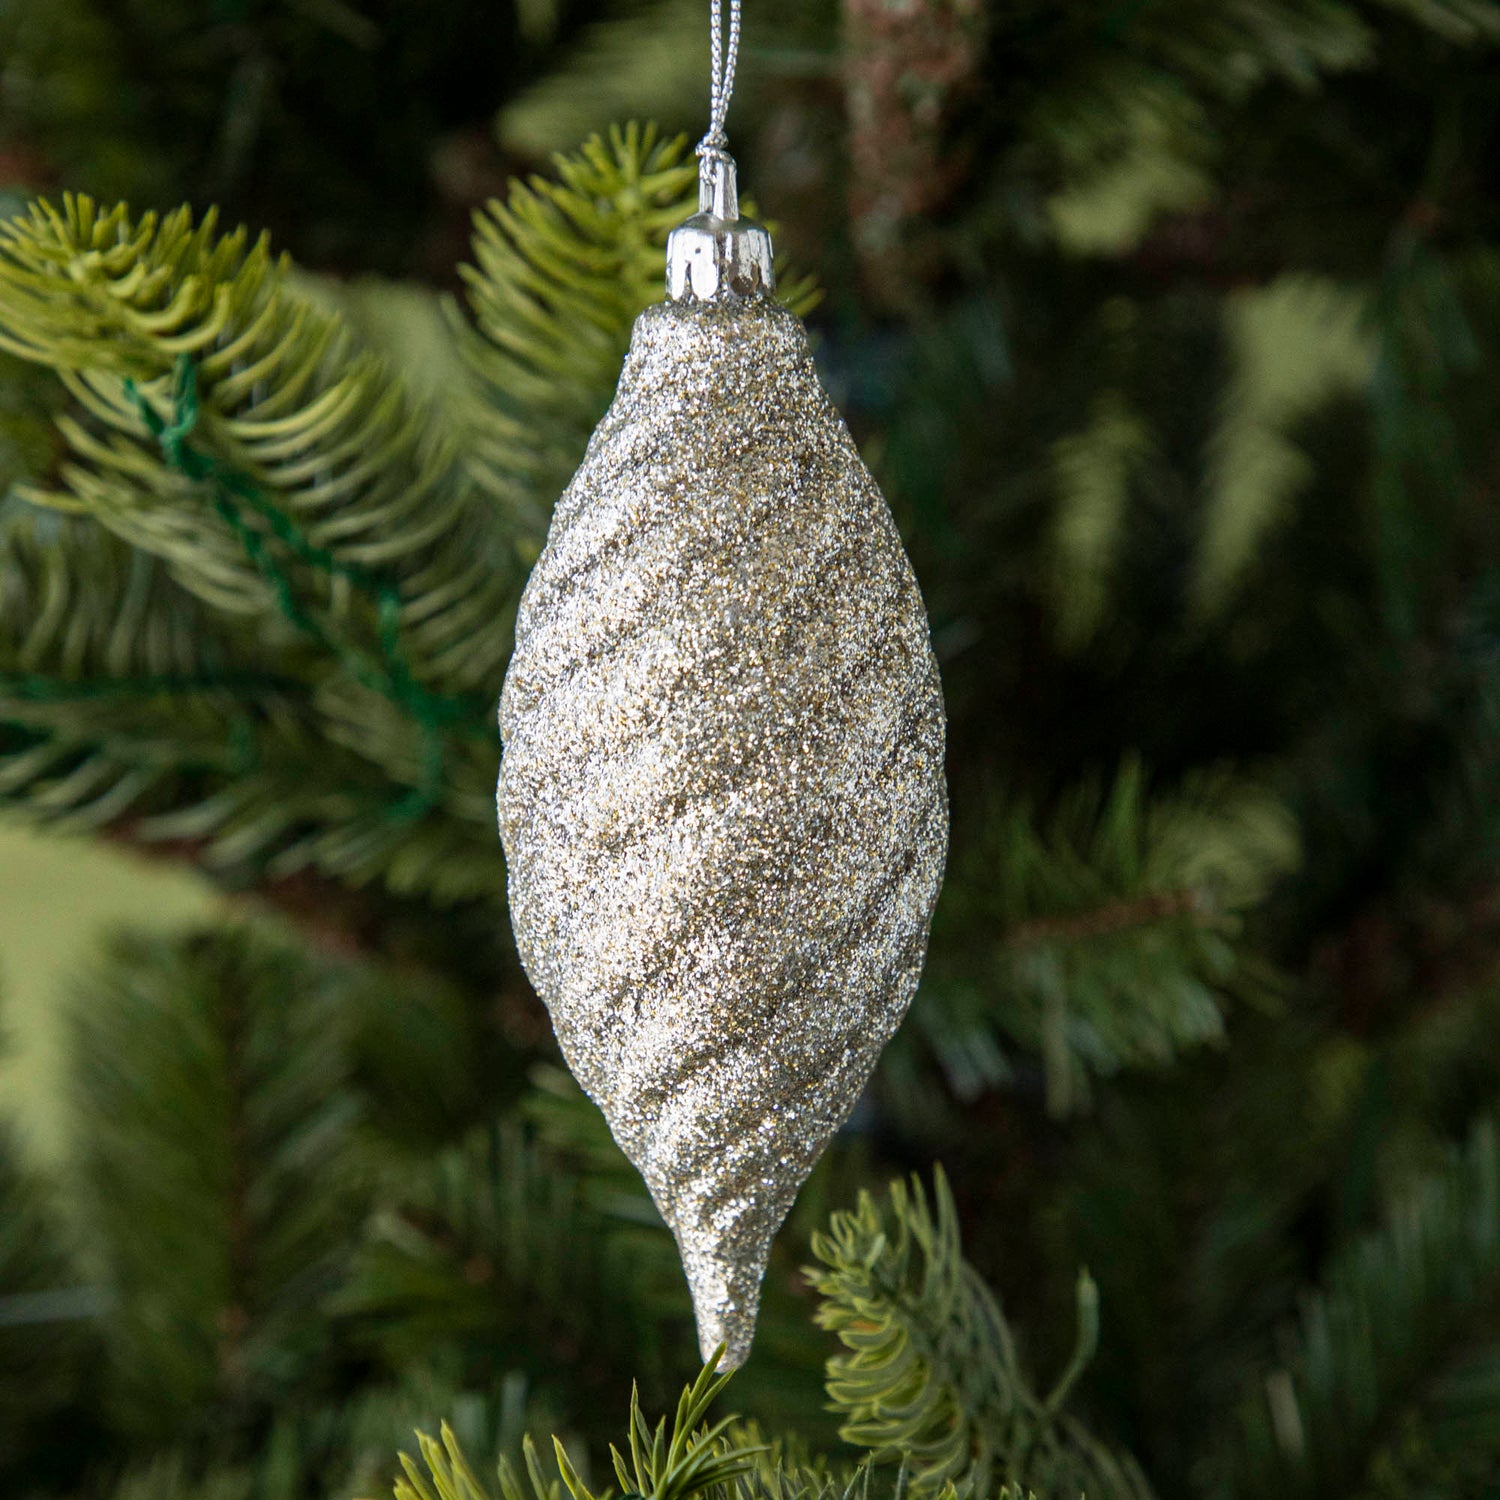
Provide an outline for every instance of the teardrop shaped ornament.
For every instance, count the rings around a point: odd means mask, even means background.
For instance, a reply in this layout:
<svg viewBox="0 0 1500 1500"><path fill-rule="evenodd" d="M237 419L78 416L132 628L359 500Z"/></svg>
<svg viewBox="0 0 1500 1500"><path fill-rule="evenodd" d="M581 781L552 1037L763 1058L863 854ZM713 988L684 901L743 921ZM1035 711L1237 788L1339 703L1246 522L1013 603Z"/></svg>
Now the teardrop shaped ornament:
<svg viewBox="0 0 1500 1500"><path fill-rule="evenodd" d="M513 925L523 965L549 1010L566 1060L648 1186L682 1253L705 1357L722 1341L730 1368L747 1356L772 1239L816 1160L852 1109L916 989L947 848L942 695L923 602L888 507L817 379L802 323L770 297L770 239L732 213L732 165L727 196L705 171L704 211L674 233L668 277L674 296L639 316L615 398L564 496L522 598L500 712L503 753L498 802Z"/></svg>

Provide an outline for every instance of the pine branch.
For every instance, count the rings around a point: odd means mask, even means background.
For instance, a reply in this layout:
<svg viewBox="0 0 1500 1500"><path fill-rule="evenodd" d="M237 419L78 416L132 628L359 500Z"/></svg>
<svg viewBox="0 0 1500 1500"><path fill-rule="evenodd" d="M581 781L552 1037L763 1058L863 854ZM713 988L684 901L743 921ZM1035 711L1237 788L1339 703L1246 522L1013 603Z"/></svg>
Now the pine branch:
<svg viewBox="0 0 1500 1500"><path fill-rule="evenodd" d="M1051 586L1051 601L1057 616L1059 633L1065 646L1078 647L1090 640L1107 615L1117 557L1133 491L1154 444L1146 422L1117 391L1107 391L1097 397L1087 427L1053 443L1052 462L1057 493L1053 543L1055 576Z"/></svg>
<svg viewBox="0 0 1500 1500"><path fill-rule="evenodd" d="M683 1392L669 1430L665 1417L652 1430L641 1412L638 1393L632 1394L627 1458L619 1449L611 1449L616 1473L623 1488L644 1500L689 1500L702 1493L716 1494L752 1469L759 1450L722 1441L730 1419L703 1426L707 1410L731 1377L714 1373L717 1357L706 1365L694 1383ZM404 1477L395 1483L395 1500L493 1500L493 1493L478 1481L450 1428L444 1425L441 1442L425 1436L420 1437L425 1476L418 1462L403 1456ZM562 1486L544 1477L536 1451L528 1438L524 1452L526 1472L536 1500L560 1500ZM554 1451L564 1486L574 1500L595 1500L561 1443L554 1439ZM499 1493L503 1500L524 1500L525 1491L513 1467L501 1460Z"/></svg>
<svg viewBox="0 0 1500 1500"><path fill-rule="evenodd" d="M508 644L507 612L519 579L509 535L463 477L449 440L339 321L297 294L266 246L179 214L133 222L123 208L101 215L87 199L67 199L61 212L44 204L0 232L0 297L8 349L55 371L74 403L58 423L70 450L59 489L30 491L41 502L89 511L201 605L196 612L125 556L97 546L85 561L124 613L112 622L105 604L86 610L87 625L62 615L62 592L80 587L54 560L21 560L53 607L37 619L9 608L10 650L19 664L60 656L61 673L26 672L7 717L28 727L7 767L7 790L41 812L99 825L145 808L157 817L136 835L205 844L209 862L259 865L273 878L305 867L447 897L493 891L500 866L489 832L497 747L489 723ZM208 637L191 671L121 670L125 660L187 656L187 638ZM90 711L106 698L123 714L106 736ZM163 698L191 705L185 715L162 715ZM176 646L149 638L164 627ZM441 804L445 820L419 818Z"/></svg>
<svg viewBox="0 0 1500 1500"><path fill-rule="evenodd" d="M500 622L517 585L507 536L462 477L450 442L435 441L400 384L337 318L320 311L288 285L289 264L241 230L220 236L212 214L196 225L186 210L134 220L123 206L103 212L85 197L70 197L0 226L0 347L55 370L77 404L60 425L72 451L59 489L31 491L37 500L90 512L133 544L164 558L183 585L222 610L266 617L286 607L245 535L279 558L302 611L332 638L369 653L374 607L357 580L377 570L393 588L403 652L414 678L435 690L462 691L496 681L508 645ZM225 494L225 472L241 475L265 503L235 517ZM195 406L184 408L182 362L191 373Z"/></svg>
<svg viewBox="0 0 1500 1500"><path fill-rule="evenodd" d="M358 884L373 879L440 897L492 892L501 876L500 857L490 834L495 748L469 740L445 741L444 818L417 818L412 800L424 781L422 734L394 708L372 716L370 697L326 679L326 668L289 627L248 634L173 580L164 563L84 521L31 512L0 528L0 797L33 818L76 828L119 828L141 843L186 843L209 868L278 879L309 867Z"/></svg>
<svg viewBox="0 0 1500 1500"><path fill-rule="evenodd" d="M1271 795L1223 776L1200 776L1173 793L1150 794L1142 768L1131 761L1107 790L1087 784L1063 801L1045 825L1027 807L1002 807L979 823L979 840L954 858L935 926L934 951L913 1016L961 1098L1005 1082L1009 1068L997 1038L1040 1050L1046 1065L1050 1107L1062 1114L1087 1098L1089 1074L1169 1061L1180 1050L1221 1036L1223 1009L1231 995L1265 986L1239 937L1240 919L1295 860L1296 838L1285 809Z"/></svg>
<svg viewBox="0 0 1500 1500"><path fill-rule="evenodd" d="M934 1182L934 1212L919 1181L892 1184L888 1210L863 1193L855 1211L835 1214L828 1233L814 1237L813 1250L823 1264L806 1273L823 1299L817 1317L851 1351L828 1362L828 1394L844 1417L842 1437L908 1468L913 1486L925 1493L955 1484L964 1494L985 1495L997 1479L1030 1486L1058 1500L1149 1496L1150 1490L1131 1458L1108 1451L1062 1410L1067 1397L1092 1355L1097 1336L1097 1295L1086 1273L1079 1281L1079 1341L1067 1369L1045 1398L1033 1390L1019 1362L1013 1334L994 1296L961 1255L956 1210L941 1172Z"/></svg>
<svg viewBox="0 0 1500 1500"><path fill-rule="evenodd" d="M812 1500L907 1500L913 1488L904 1467L891 1485L876 1485L874 1468L868 1461L854 1468L830 1466L783 1442L766 1443L756 1427L729 1417L705 1426L707 1410L731 1377L715 1375L711 1360L680 1399L670 1427L664 1417L653 1430L642 1414L638 1392L632 1395L628 1441L624 1450L611 1448L616 1478L624 1495L644 1500ZM537 1450L529 1438L523 1443L522 1472L502 1457L496 1487L480 1480L451 1427L444 1423L440 1441L419 1433L420 1460L402 1455L403 1477L395 1482L395 1500L562 1500L565 1493L575 1500L596 1500L559 1440L552 1441L560 1480L546 1473ZM1022 1491L1006 1484L993 1493L992 1500L1023 1500ZM937 1489L934 1500L959 1500L959 1492L950 1484Z"/></svg>
<svg viewBox="0 0 1500 1500"><path fill-rule="evenodd" d="M1322 278L1286 274L1263 288L1244 290L1227 299L1224 311L1230 368L1218 426L1211 439L1205 485L1204 531L1195 584L1199 609L1219 608L1233 585L1242 580L1267 530L1282 520L1313 475L1313 465L1292 438L1297 426L1336 400L1365 394L1375 369L1375 345L1367 326L1371 309L1366 295Z"/></svg>
<svg viewBox="0 0 1500 1500"><path fill-rule="evenodd" d="M0 535L0 703L11 734L5 788L29 797L46 813L87 827L106 824L150 801L153 790L175 773L224 774L252 757L258 722L297 720L303 685L221 631L210 611L166 577L160 564L85 523L21 514ZM74 775L71 792L42 774L39 763L48 755Z"/></svg>
<svg viewBox="0 0 1500 1500"><path fill-rule="evenodd" d="M1223 302L1225 378L1201 480L1201 535L1196 537L1192 602L1201 619L1222 610L1243 585L1270 532L1287 521L1315 466L1296 441L1300 429L1336 403L1365 396L1375 369L1375 343L1367 326L1371 299L1359 288L1301 274L1286 274L1263 286L1236 291ZM1163 413L1140 413L1118 389L1107 388L1096 397L1089 425L1054 443L1052 456L1057 496L1051 599L1064 645L1074 650L1094 639L1123 583L1117 576L1132 530L1160 526L1150 502L1169 428Z"/></svg>
<svg viewBox="0 0 1500 1500"><path fill-rule="evenodd" d="M205 1436L244 1421L261 1403L279 1399L318 1366L330 1331L318 1308L339 1277L359 1221L363 1172L354 1149L358 1104L345 1079L348 1001L359 971L311 963L293 950L241 930L171 939L121 938L94 974L74 1015L69 1072L76 1178L74 1209L84 1247L109 1299L102 1327L112 1408L122 1430L141 1436Z"/></svg>
<svg viewBox="0 0 1500 1500"><path fill-rule="evenodd" d="M1277 84L1308 93L1338 74L1372 69L1380 60L1382 35L1371 8L1332 0L1264 0L1232 5L1206 5L1197 0L1160 0L1125 5L1101 0L1056 12L1040 25L1027 10L1015 17L1013 34L999 27L998 46L1035 60L1032 76L1046 81L1022 95L1023 133L1029 148L1051 156L1061 185L1046 205L1062 244L1072 250L1118 252L1136 243L1156 216L1200 202L1217 170L1215 117L1227 106L1238 107ZM1385 9L1398 13L1452 46L1480 45L1500 37L1500 6L1493 0L1381 0Z"/></svg>
<svg viewBox="0 0 1500 1500"><path fill-rule="evenodd" d="M1045 86L1028 89L1021 97L1023 139L1053 163L1047 213L1062 246L1075 253L1118 253L1134 246L1160 216L1200 204L1211 188L1218 134L1214 117L1274 82L1309 90L1326 76L1370 65L1375 56L1375 35L1355 5L1319 0L1259 0L1245 4L1206 6L1198 0L1165 0L1123 5L1101 1L1056 12L1044 29L1020 23L1016 40L1029 54L1046 59ZM1003 49L1012 40L1002 29L996 43Z"/></svg>
<svg viewBox="0 0 1500 1500"><path fill-rule="evenodd" d="M653 128L632 125L586 141L576 156L555 158L556 179L513 180L506 202L495 200L475 216L474 266L462 268L477 333L450 307L457 338L487 397L483 406L473 408L470 467L478 483L498 500L539 548L553 501L566 484L614 390L635 315L661 296L665 235L690 212L698 173L682 139L662 143Z"/></svg>
<svg viewBox="0 0 1500 1500"><path fill-rule="evenodd" d="M1403 15L1452 44L1467 45L1500 41L1500 7L1491 0L1378 0L1385 8Z"/></svg>
<svg viewBox="0 0 1500 1500"><path fill-rule="evenodd" d="M576 1176L511 1124L478 1127L464 1143L411 1171L405 1184L387 1188L334 1305L352 1338L394 1372L440 1351L471 1379L498 1368L522 1371L543 1387L562 1380L577 1391L576 1363L585 1347L601 1357L608 1350L647 1375L657 1378L664 1363L663 1330L684 1338L687 1306L674 1249L662 1226L626 1222L594 1206L588 1179Z"/></svg>
<svg viewBox="0 0 1500 1500"><path fill-rule="evenodd" d="M1415 1431L1439 1473L1438 1459L1476 1462L1491 1478L1500 1459L1499 1408L1488 1400L1500 1351L1500 1141L1492 1121L1478 1124L1465 1148L1423 1182L1383 1229L1361 1241L1335 1263L1322 1289L1308 1296L1286 1362L1266 1372L1244 1399L1236 1439L1220 1457L1217 1493L1226 1496L1280 1495L1328 1500L1365 1494L1373 1480L1401 1469L1403 1445Z"/></svg>

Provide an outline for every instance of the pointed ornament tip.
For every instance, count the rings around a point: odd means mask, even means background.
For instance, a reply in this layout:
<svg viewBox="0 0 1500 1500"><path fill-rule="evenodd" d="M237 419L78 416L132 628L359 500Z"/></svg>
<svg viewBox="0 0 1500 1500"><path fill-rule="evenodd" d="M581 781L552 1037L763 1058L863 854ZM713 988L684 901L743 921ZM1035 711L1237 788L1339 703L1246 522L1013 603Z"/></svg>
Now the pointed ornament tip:
<svg viewBox="0 0 1500 1500"><path fill-rule="evenodd" d="M769 1259L771 1242L781 1217L747 1244L741 1235L718 1233L712 1228L673 1226L692 1297L700 1348L705 1363L718 1355L718 1371L739 1369L749 1355L754 1336L763 1279Z"/></svg>

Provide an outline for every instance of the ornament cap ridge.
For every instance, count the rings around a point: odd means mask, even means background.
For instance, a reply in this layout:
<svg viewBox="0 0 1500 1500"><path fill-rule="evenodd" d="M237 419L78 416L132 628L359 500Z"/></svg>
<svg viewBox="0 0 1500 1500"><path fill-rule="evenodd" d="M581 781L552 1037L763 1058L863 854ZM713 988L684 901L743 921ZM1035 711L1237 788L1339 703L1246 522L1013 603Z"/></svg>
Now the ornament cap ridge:
<svg viewBox="0 0 1500 1500"><path fill-rule="evenodd" d="M684 302L768 295L775 289L771 238L765 227L740 217L735 163L728 153L718 148L700 147L699 210L669 234L666 253L667 289L669 299Z"/></svg>

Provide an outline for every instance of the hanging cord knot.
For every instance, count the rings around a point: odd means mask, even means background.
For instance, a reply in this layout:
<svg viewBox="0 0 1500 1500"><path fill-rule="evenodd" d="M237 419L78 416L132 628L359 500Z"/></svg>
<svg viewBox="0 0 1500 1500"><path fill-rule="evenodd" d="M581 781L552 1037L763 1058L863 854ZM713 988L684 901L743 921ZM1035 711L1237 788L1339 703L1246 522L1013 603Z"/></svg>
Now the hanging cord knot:
<svg viewBox="0 0 1500 1500"><path fill-rule="evenodd" d="M733 92L741 32L741 0L730 0L728 36L724 35L721 0L712 0L710 22L711 68L710 125L695 153L706 162L728 161L727 136L725 125L729 103Z"/></svg>

